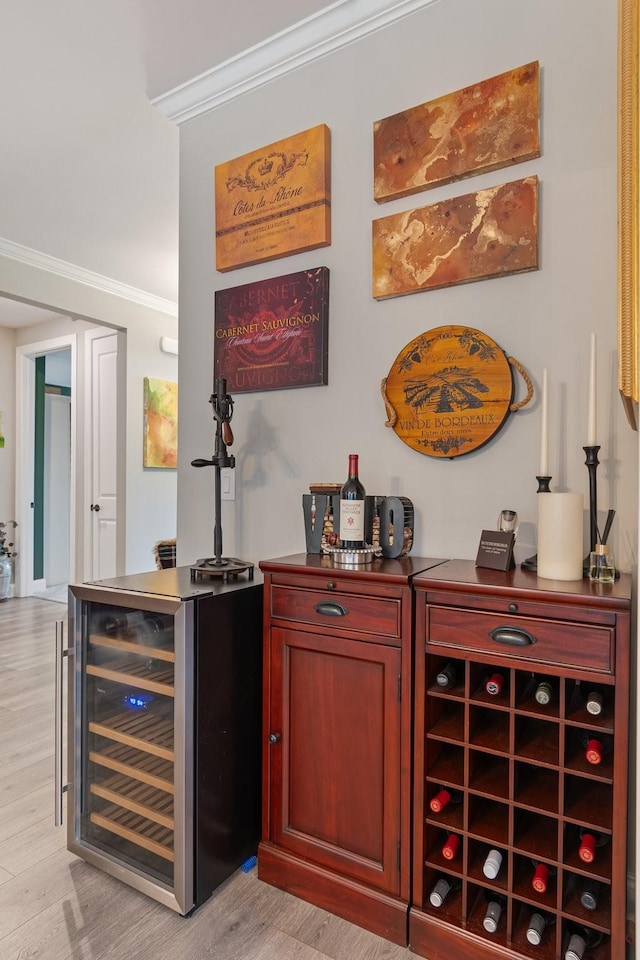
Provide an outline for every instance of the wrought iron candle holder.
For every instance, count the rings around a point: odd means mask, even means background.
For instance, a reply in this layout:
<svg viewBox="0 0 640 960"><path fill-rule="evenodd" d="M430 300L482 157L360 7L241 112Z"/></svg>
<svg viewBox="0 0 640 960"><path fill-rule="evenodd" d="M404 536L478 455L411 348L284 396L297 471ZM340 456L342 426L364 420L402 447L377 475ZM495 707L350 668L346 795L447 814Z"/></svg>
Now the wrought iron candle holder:
<svg viewBox="0 0 640 960"><path fill-rule="evenodd" d="M552 477L550 476L535 476L538 484L537 494L546 493L550 493L550 484ZM535 554L521 562L521 568L526 570L535 571L537 570L537 554Z"/></svg>

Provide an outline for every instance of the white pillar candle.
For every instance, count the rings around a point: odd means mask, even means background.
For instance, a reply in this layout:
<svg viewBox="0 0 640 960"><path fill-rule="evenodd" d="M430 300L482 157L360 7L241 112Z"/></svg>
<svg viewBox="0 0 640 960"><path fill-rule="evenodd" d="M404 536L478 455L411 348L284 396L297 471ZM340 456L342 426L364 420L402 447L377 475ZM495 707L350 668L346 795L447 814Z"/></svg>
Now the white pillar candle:
<svg viewBox="0 0 640 960"><path fill-rule="evenodd" d="M587 446L597 446L596 407L596 338L595 333L591 333L590 352L589 379L588 410L587 441Z"/></svg>
<svg viewBox="0 0 640 960"><path fill-rule="evenodd" d="M548 444L548 407L547 384L547 369L543 369L542 390L542 395L541 414L542 418L540 448L540 476L545 477L549 476Z"/></svg>
<svg viewBox="0 0 640 960"><path fill-rule="evenodd" d="M537 496L538 522L537 575L542 578L569 581L583 579L583 521L584 499L581 493L541 493Z"/></svg>

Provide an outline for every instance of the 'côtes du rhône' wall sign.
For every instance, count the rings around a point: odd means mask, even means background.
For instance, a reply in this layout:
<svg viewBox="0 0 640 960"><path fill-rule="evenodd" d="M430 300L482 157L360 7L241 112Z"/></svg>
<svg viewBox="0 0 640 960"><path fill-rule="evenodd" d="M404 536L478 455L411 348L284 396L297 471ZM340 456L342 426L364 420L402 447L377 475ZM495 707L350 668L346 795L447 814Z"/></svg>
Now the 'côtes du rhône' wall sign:
<svg viewBox="0 0 640 960"><path fill-rule="evenodd" d="M471 452L486 444L502 427L509 414L525 406L533 396L533 385L522 365L512 357L508 357L495 341L479 330L464 326L443 326L425 332L409 343L396 358L387 377L382 381L381 388L387 414L386 426L392 427L401 440L420 453L434 457L451 459ZM527 385L527 395L522 401L514 402L514 381L513 368L517 369Z"/></svg>

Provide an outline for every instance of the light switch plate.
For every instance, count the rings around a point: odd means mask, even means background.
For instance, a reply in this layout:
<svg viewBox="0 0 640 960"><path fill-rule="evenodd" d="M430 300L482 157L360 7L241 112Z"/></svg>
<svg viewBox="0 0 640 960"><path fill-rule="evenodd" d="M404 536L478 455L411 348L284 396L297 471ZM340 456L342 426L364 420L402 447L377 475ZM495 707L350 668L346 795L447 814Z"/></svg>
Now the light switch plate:
<svg viewBox="0 0 640 960"><path fill-rule="evenodd" d="M235 470L230 467L222 467L220 471L221 495L221 500L229 500L233 501L236 499L235 490Z"/></svg>

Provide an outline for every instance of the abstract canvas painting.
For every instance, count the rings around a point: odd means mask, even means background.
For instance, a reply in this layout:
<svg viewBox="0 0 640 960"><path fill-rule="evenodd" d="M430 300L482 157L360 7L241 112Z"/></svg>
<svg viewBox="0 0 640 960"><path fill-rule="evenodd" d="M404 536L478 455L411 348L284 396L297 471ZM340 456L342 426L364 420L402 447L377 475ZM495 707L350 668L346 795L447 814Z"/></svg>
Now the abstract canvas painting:
<svg viewBox="0 0 640 960"><path fill-rule="evenodd" d="M538 177L529 177L373 221L373 297L381 299L483 279L538 269Z"/></svg>
<svg viewBox="0 0 640 960"><path fill-rule="evenodd" d="M538 157L540 153L539 122L539 63L532 62L525 65L422 104L376 122L374 128L374 200L383 202L453 181Z"/></svg>
<svg viewBox="0 0 640 960"><path fill-rule="evenodd" d="M144 423L143 466L153 468L177 468L177 433L178 387L177 383L155 378L144 378Z"/></svg>

